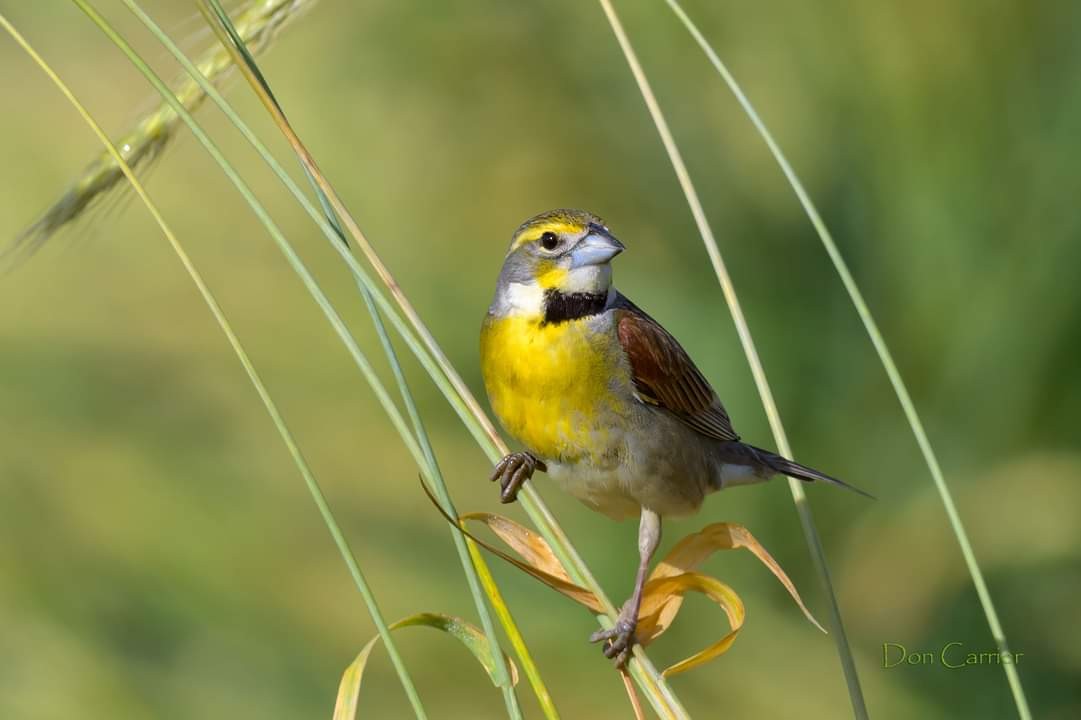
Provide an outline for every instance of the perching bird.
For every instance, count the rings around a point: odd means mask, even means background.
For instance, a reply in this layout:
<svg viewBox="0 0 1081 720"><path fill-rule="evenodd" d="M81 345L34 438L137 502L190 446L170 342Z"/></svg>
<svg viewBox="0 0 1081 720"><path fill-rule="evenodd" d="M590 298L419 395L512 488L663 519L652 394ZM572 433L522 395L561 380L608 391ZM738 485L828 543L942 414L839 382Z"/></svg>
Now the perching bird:
<svg viewBox="0 0 1081 720"><path fill-rule="evenodd" d="M715 392L678 342L657 322L612 287L610 261L625 249L598 217L579 210L553 210L526 221L515 231L481 334L481 367L491 405L505 429L528 449L506 456L495 468L492 479L500 479L502 502L513 502L521 485L539 468L586 505L616 519L640 514L639 543L640 560L633 591L613 628L593 633L591 642L606 641L604 653L621 667L629 659L650 560L660 540L662 516L690 514L698 510L706 494L732 486L764 481L777 474L852 488L839 480L768 451L741 442Z"/></svg>

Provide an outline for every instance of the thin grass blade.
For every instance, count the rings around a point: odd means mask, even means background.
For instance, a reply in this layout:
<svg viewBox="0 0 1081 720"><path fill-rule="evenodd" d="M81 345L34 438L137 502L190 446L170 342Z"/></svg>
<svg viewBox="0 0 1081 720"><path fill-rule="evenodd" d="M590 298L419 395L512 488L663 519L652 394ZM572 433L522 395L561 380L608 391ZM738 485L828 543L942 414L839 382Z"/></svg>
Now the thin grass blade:
<svg viewBox="0 0 1081 720"><path fill-rule="evenodd" d="M368 284L366 274L345 247L338 248L344 260L359 281L364 282L403 338L481 446L493 461L508 451L477 402L447 359L407 299L366 240L355 221L321 172L280 109L262 87L255 72L249 67L245 75L300 158L310 176L314 178L333 206L334 211L343 222L350 235L359 245L393 296L397 305L408 316L412 330L400 322L396 309ZM579 581L590 587L602 601L606 613L600 618L602 626L611 627L614 622L615 610L564 533L532 487L528 485L520 497L526 511ZM642 684L655 708L664 717L687 717L678 700L640 649L635 652L639 662L631 663L635 679ZM423 345L417 342L411 331L416 331L423 340ZM317 223L324 226L321 220L313 216Z"/></svg>
<svg viewBox="0 0 1081 720"><path fill-rule="evenodd" d="M460 533L451 532L452 538L467 580L467 584L489 643L498 648L498 639L482 590L495 608L524 666L541 705L550 720L557 720L558 713L512 615L483 559ZM428 471L446 509L455 515L452 501L426 430L393 345L372 295L366 286L358 281L357 286L368 310L393 373L416 436L424 455ZM222 28L229 38L219 37L226 51L239 53L240 57L234 56L235 65L249 67L276 107L282 110L266 80L260 71L242 36L234 27L228 15L217 0L212 0L210 7L200 2L200 7L207 21L216 32ZM521 711L512 684L506 682L507 668L500 651L495 655L494 668L498 686L503 689L506 707L511 720L521 720ZM342 243L348 244L332 205L305 167L306 176L320 203L324 216Z"/></svg>
<svg viewBox="0 0 1081 720"><path fill-rule="evenodd" d="M274 170L317 222L320 218L304 197L253 134L240 120L224 100L153 21L133 3L126 2L129 8L166 46L184 66L191 76L226 113ZM435 480L437 487L444 484L418 413L394 352L377 311L371 304L371 295L365 284L358 279L358 285L367 302L385 351L392 367L427 463L428 475ZM486 582L485 586L492 595L493 604L499 609L501 618L510 625L507 630L520 654L528 674L549 717L555 717L551 699L540 680L539 672L532 663L524 643L506 606L498 608L502 600L493 582ZM494 632L487 609L479 595L478 580L470 564L470 557L460 537L456 535L455 540L459 545L459 552L484 625L489 632ZM344 241L338 222L325 198L320 194L319 198L324 210L324 231L330 239L332 231L339 241ZM513 718L520 714L514 693L507 693L508 710ZM219 19L227 17L222 9ZM204 15L209 14L210 9L204 7ZM237 42L244 43L240 37L236 35Z"/></svg>
<svg viewBox="0 0 1081 720"><path fill-rule="evenodd" d="M630 675L623 669L620 674L633 711L635 720L645 720L645 715Z"/></svg>
<svg viewBox="0 0 1081 720"><path fill-rule="evenodd" d="M503 657L501 652L492 645L484 633L463 619L449 615L434 613L419 613L397 621L388 627L392 631L407 627L428 627L450 635L464 645L482 666L495 686L512 688L518 681L517 669L509 658ZM354 660L344 672L340 684L332 720L355 720L362 680L370 654L382 636L376 635L363 647ZM510 666L510 676L497 671L497 665ZM497 661L501 657L504 662Z"/></svg>
<svg viewBox="0 0 1081 720"><path fill-rule="evenodd" d="M749 99L714 49L676 0L665 0L669 6L692 36L731 91L772 154L797 197L820 239L854 305L887 375L923 456L970 574L992 635L1001 654L1010 653L1006 637L985 580L932 446L911 397L885 341L860 290L820 214L793 168ZM1002 664L1021 720L1031 720L1031 712L1015 664Z"/></svg>
<svg viewBox="0 0 1081 720"><path fill-rule="evenodd" d="M779 451L782 455L791 458L792 454L767 378L732 282L692 181L643 70L610 0L599 0L634 77L679 181L717 276L735 325ZM848 642L826 559L806 496L799 480L789 479L789 485L809 550L826 597L829 610L831 632L846 681L854 715L861 720L868 716L853 655Z"/></svg>
<svg viewBox="0 0 1081 720"><path fill-rule="evenodd" d="M73 0L111 38L154 85L220 165L252 207L328 319L362 371L404 441L423 471L428 471L426 459L416 440L409 431L400 413L365 356L359 348L341 319L288 242L244 182L228 163L211 140L161 81L93 8L83 0ZM513 691L504 693L511 718L521 717ZM139 14L140 9L132 3L128 6Z"/></svg>
<svg viewBox="0 0 1081 720"><path fill-rule="evenodd" d="M422 449L429 472L444 508L456 515L455 510L420 414L406 380L395 350L371 295L362 284L357 284L372 318L385 353L390 364L415 432ZM508 632L517 633L517 628L507 607L494 581L482 584L479 578L480 567L485 561L467 548L467 540L452 529L451 534L488 643L495 648L499 648L498 638L482 592L486 590L489 601L496 607L501 607L500 617L504 619ZM508 712L512 718L521 718L521 711L513 690L513 684L507 682L507 667L503 660L503 653L499 651L494 655L492 672L497 686L502 688ZM532 666L532 660L523 640L516 648L522 650ZM540 681L539 671L533 666L530 680ZM550 702L550 697L541 681L541 690ZM335 219L330 215L327 221Z"/></svg>
<svg viewBox="0 0 1081 720"><path fill-rule="evenodd" d="M45 61L16 30L1 13L0 24L43 70L82 116L115 160L118 167L159 226L191 278L238 358L303 478L365 602L379 634L386 644L394 666L416 716L423 719L426 715L410 676L391 637L375 598L316 480L277 407L217 301L176 236L171 230L137 178L134 170L85 108Z"/></svg>

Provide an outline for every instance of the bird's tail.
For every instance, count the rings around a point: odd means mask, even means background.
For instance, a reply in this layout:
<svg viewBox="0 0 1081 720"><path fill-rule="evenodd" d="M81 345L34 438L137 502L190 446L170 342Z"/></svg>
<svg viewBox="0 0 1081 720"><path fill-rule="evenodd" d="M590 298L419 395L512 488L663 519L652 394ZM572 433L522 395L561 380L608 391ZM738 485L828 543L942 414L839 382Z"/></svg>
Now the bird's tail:
<svg viewBox="0 0 1081 720"><path fill-rule="evenodd" d="M812 468L798 463L771 452L749 445L764 465L778 473L807 482L820 481L847 489L869 498L874 499L872 495L858 488Z"/></svg>

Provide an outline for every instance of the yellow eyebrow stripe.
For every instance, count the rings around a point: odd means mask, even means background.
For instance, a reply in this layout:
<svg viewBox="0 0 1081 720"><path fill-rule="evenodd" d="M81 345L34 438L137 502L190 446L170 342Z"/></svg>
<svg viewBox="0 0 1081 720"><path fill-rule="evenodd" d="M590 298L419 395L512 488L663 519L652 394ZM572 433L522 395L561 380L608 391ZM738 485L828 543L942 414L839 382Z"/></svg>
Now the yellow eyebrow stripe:
<svg viewBox="0 0 1081 720"><path fill-rule="evenodd" d="M529 242L535 241L538 238L545 232L553 232L557 234L576 234L582 231L583 227L580 223L573 223L555 220L539 224L530 226L520 232L515 238L512 244L511 250L514 250Z"/></svg>

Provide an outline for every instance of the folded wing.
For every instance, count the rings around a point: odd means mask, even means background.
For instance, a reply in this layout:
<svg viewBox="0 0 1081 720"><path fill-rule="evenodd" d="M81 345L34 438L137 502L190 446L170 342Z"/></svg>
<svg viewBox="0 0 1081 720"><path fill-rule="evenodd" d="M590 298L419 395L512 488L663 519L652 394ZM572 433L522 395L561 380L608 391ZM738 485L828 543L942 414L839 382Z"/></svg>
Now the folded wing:
<svg viewBox="0 0 1081 720"><path fill-rule="evenodd" d="M713 389L675 338L644 312L621 295L614 305L620 343L631 367L635 388L639 399L646 403L663 408L684 423L703 435L723 441L738 441L739 437L733 429L727 413Z"/></svg>

